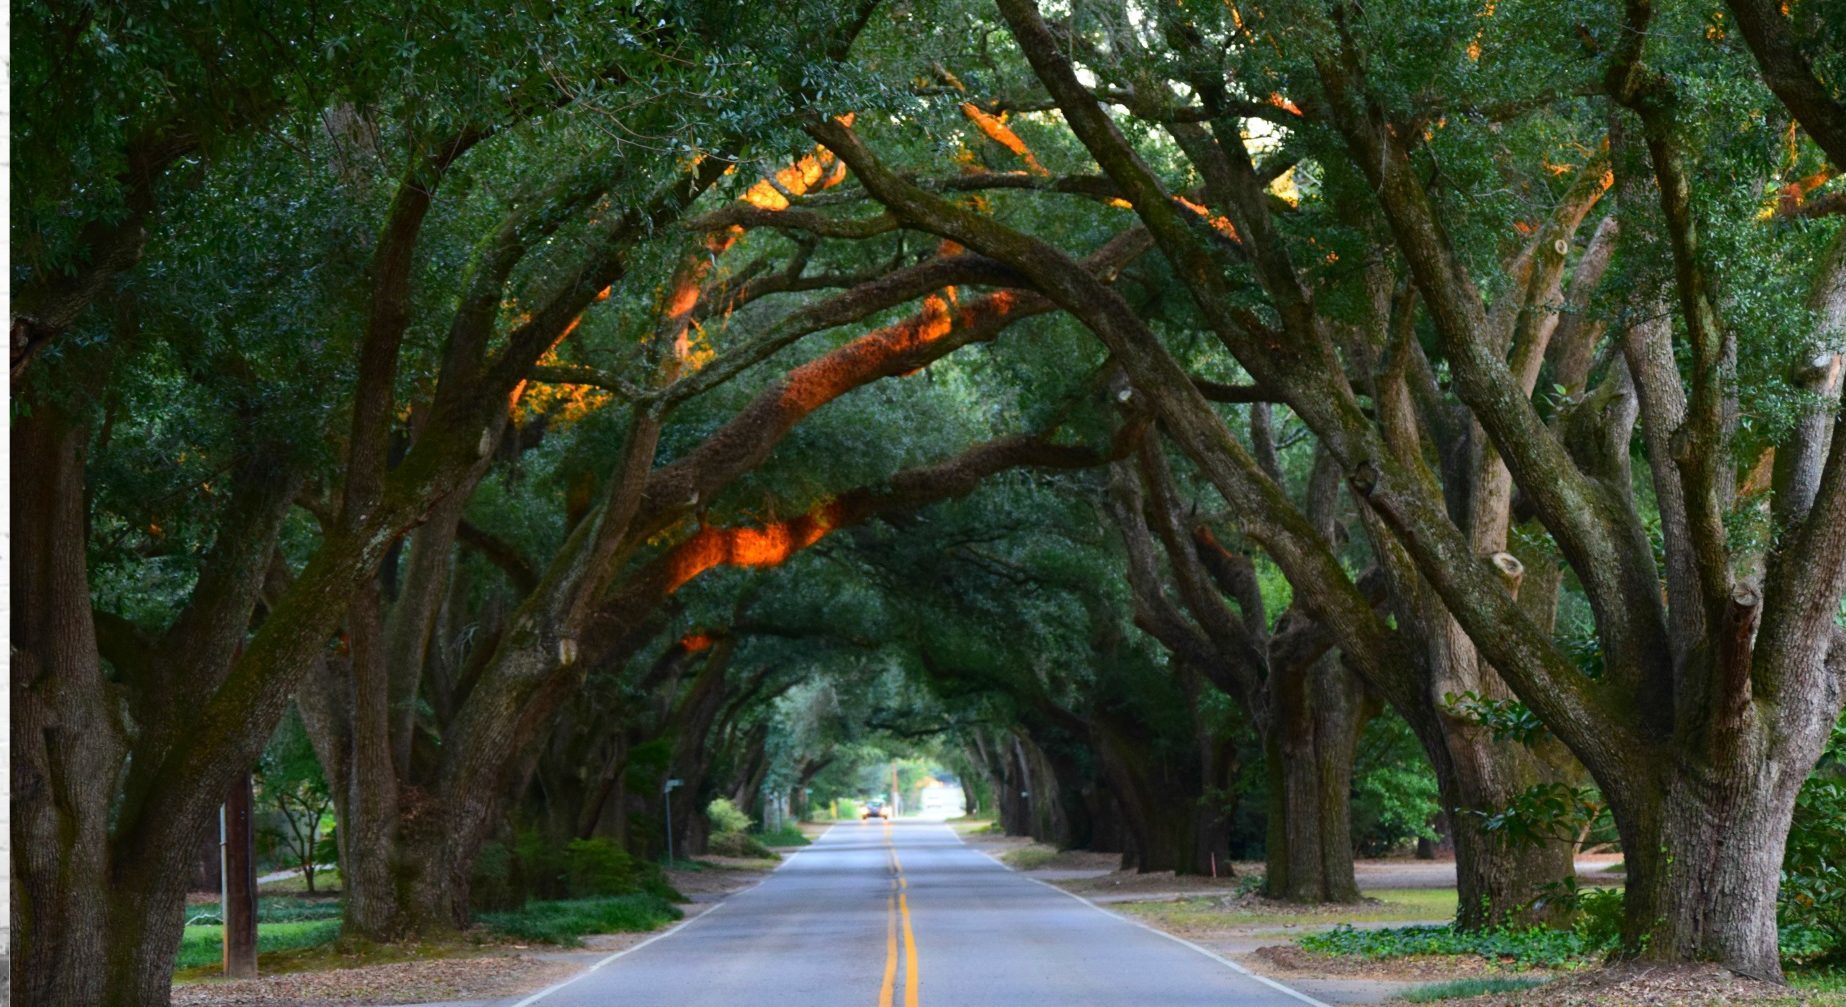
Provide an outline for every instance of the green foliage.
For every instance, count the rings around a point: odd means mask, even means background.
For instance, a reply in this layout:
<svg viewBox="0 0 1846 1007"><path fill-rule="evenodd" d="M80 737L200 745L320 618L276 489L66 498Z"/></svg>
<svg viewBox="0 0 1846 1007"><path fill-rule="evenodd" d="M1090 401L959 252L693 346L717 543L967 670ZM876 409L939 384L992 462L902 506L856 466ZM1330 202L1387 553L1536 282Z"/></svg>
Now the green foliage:
<svg viewBox="0 0 1846 1007"><path fill-rule="evenodd" d="M309 921L266 923L259 922L257 948L258 956L316 947L332 943L339 938L341 924L336 918ZM176 970L196 969L217 964L222 961L223 927L215 924L186 926L175 965Z"/></svg>
<svg viewBox="0 0 1846 1007"><path fill-rule="evenodd" d="M1437 839L1433 825L1440 807L1437 779L1407 723L1392 711L1373 718L1364 729L1355 755L1351 811L1354 845L1363 855L1382 856L1418 839Z"/></svg>
<svg viewBox="0 0 1846 1007"><path fill-rule="evenodd" d="M259 923L287 923L336 919L340 918L341 910L339 902L327 899L305 899L264 895L258 898L257 917ZM218 902L191 904L188 909L186 922L188 926L223 923Z"/></svg>
<svg viewBox="0 0 1846 1007"><path fill-rule="evenodd" d="M711 833L707 841L707 851L710 855L743 858L766 858L774 856L770 850L755 837L740 831L728 831Z"/></svg>
<svg viewBox="0 0 1846 1007"><path fill-rule="evenodd" d="M1507 806L1497 810L1476 812L1483 832L1498 843L1516 847L1534 847L1550 842L1570 842L1576 839L1584 827L1595 822L1607 809L1594 786L1572 787L1564 783L1548 782L1533 785L1517 794Z"/></svg>
<svg viewBox="0 0 1846 1007"><path fill-rule="evenodd" d="M478 911L514 911L531 900L557 900L641 894L672 901L681 899L657 864L637 859L608 838L576 839L559 845L537 830L523 830L512 845L493 841L484 845L475 863L470 889L473 906Z"/></svg>
<svg viewBox="0 0 1846 1007"><path fill-rule="evenodd" d="M1784 858L1778 915L1785 946L1799 947L1797 958L1846 960L1846 719L1834 728L1826 753L1799 793Z"/></svg>
<svg viewBox="0 0 1846 1007"><path fill-rule="evenodd" d="M582 937L591 934L652 931L681 918L681 911L666 900L651 894L632 894L621 896L533 902L516 911L482 913L476 918L490 930L505 937L569 946L580 946Z"/></svg>
<svg viewBox="0 0 1846 1007"><path fill-rule="evenodd" d="M770 847L798 847L810 845L811 841L803 834L799 828L791 824L786 824L774 831L764 830L754 833L754 837L764 845Z"/></svg>
<svg viewBox="0 0 1846 1007"><path fill-rule="evenodd" d="M1518 969L1559 967L1586 962L1609 949L1591 944L1577 932L1539 927L1507 927L1470 931L1447 925L1362 930L1345 925L1323 933L1307 935L1300 940L1302 948L1319 953L1385 959L1422 955L1469 955Z"/></svg>
<svg viewBox="0 0 1846 1007"><path fill-rule="evenodd" d="M706 814L714 833L723 833L727 832L740 833L747 831L753 824L751 819L734 805L728 798L719 797L710 802L706 808Z"/></svg>
<svg viewBox="0 0 1846 1007"><path fill-rule="evenodd" d="M1473 690L1459 694L1444 693L1444 705L1453 714L1488 728L1496 742L1513 742L1533 746L1549 735L1543 724L1525 704L1515 699L1490 699Z"/></svg>

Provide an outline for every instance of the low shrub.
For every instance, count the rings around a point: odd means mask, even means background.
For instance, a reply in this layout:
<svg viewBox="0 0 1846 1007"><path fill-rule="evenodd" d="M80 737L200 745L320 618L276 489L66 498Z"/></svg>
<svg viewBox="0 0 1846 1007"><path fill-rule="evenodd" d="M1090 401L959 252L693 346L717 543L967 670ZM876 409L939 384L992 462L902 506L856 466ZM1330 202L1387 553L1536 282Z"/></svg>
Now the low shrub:
<svg viewBox="0 0 1846 1007"><path fill-rule="evenodd" d="M1798 795L1784 857L1778 911L1784 955L1802 961L1846 962L1846 719L1836 726L1826 752Z"/></svg>
<svg viewBox="0 0 1846 1007"><path fill-rule="evenodd" d="M761 841L741 831L716 832L709 836L707 842L707 853L716 856L747 858L767 858L774 855Z"/></svg>
<svg viewBox="0 0 1846 1007"><path fill-rule="evenodd" d="M671 887L658 865L637 859L609 839L595 838L572 840L566 848L566 875L568 894L573 897L608 896L644 893L674 901L682 897Z"/></svg>
<svg viewBox="0 0 1846 1007"><path fill-rule="evenodd" d="M1451 925L1375 929L1356 929L1347 925L1301 938L1301 947L1318 953L1383 959L1421 955L1471 955L1521 968L1560 967L1584 962L1605 953L1608 948L1592 945L1578 932L1536 927L1506 927L1464 932Z"/></svg>
<svg viewBox="0 0 1846 1007"><path fill-rule="evenodd" d="M680 910L666 900L650 894L632 894L611 897L533 902L516 911L484 913L476 917L492 931L510 938L569 946L579 945L583 936L593 934L650 931L682 918Z"/></svg>
<svg viewBox="0 0 1846 1007"><path fill-rule="evenodd" d="M728 798L716 798L706 806L706 815L713 833L743 833L753 826L751 818L735 806Z"/></svg>

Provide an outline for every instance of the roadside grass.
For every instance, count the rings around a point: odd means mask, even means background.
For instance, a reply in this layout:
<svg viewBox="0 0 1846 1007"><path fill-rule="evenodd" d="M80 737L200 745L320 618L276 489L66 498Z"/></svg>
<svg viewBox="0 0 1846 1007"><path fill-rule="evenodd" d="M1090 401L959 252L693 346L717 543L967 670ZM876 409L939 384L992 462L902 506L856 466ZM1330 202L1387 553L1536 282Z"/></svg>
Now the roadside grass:
<svg viewBox="0 0 1846 1007"><path fill-rule="evenodd" d="M1033 845L1005 852L1000 858L1003 863L1020 871L1028 871L1045 867L1058 857L1059 851L1052 847Z"/></svg>
<svg viewBox="0 0 1846 1007"><path fill-rule="evenodd" d="M1402 1000L1412 1003L1425 1003L1490 994L1520 991L1540 985L1545 980L1529 978L1488 977L1461 979L1435 983L1410 989L1400 995Z"/></svg>
<svg viewBox="0 0 1846 1007"><path fill-rule="evenodd" d="M766 847L798 847L810 845L812 841L795 825L787 824L774 831L760 831L753 837Z"/></svg>
<svg viewBox="0 0 1846 1007"><path fill-rule="evenodd" d="M531 902L519 910L479 914L478 920L494 933L511 938L568 946L579 946L583 936L593 934L652 931L683 917L681 911L671 903L655 895L636 894L598 898Z"/></svg>
<svg viewBox="0 0 1846 1007"><path fill-rule="evenodd" d="M1125 902L1112 906L1163 928L1193 931L1246 926L1298 926L1342 923L1426 921L1453 917L1458 904L1454 889L1377 889L1366 892L1367 899L1358 904L1306 906L1233 896L1212 896L1163 901Z"/></svg>
<svg viewBox="0 0 1846 1007"><path fill-rule="evenodd" d="M333 942L338 938L341 924L338 919L293 922L259 923L257 945L258 957L319 947ZM186 925L176 964L176 972L217 966L222 963L223 926L214 924Z"/></svg>

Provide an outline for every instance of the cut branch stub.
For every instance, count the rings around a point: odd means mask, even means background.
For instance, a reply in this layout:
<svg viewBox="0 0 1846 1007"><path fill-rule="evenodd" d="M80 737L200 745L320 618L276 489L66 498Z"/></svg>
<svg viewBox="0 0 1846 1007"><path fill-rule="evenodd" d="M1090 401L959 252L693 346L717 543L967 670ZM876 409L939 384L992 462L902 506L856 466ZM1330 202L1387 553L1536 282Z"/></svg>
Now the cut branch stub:
<svg viewBox="0 0 1846 1007"><path fill-rule="evenodd" d="M1490 558L1491 563L1507 588L1509 595L1516 599L1525 574L1525 569L1522 562L1510 553L1502 551L1493 554Z"/></svg>

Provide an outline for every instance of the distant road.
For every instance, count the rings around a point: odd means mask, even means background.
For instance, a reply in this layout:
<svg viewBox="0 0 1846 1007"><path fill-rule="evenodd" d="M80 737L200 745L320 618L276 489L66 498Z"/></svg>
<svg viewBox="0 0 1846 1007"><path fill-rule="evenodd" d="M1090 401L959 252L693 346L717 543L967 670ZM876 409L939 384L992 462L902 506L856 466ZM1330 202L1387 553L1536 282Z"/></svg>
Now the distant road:
<svg viewBox="0 0 1846 1007"><path fill-rule="evenodd" d="M1299 1007L1316 1002L1236 971L1221 961L1007 869L963 843L947 825L904 821L838 825L755 888L742 892L678 930L631 950L567 984L518 1002L526 1007L985 1007L1161 1005L1167 1007Z"/></svg>

